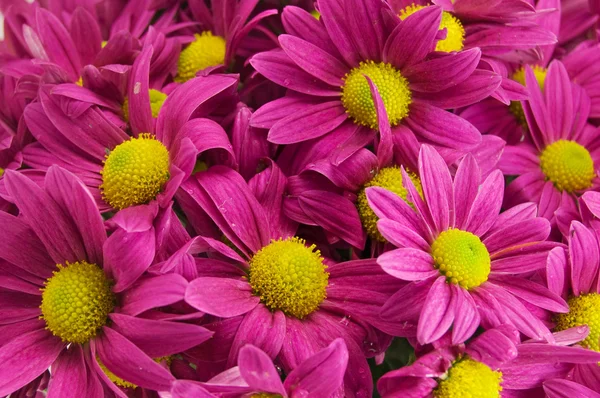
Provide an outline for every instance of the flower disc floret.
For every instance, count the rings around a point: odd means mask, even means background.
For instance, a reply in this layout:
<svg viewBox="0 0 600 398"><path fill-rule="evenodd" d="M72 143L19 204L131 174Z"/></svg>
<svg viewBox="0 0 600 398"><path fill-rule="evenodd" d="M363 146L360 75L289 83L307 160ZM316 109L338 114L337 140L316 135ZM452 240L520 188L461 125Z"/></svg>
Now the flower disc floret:
<svg viewBox="0 0 600 398"><path fill-rule="evenodd" d="M407 200L408 191L404 188L401 170L398 166L392 167L382 168L371 180L364 185L357 195L357 207L362 224L368 234L371 238L381 242L386 242L386 239L382 236L377 227L377 222L379 219L369 205L365 190L370 187L380 187L394 193L403 199L407 203L412 206L411 202ZM408 175L421 196L422 196L422 187L419 177L415 174L409 171Z"/></svg>
<svg viewBox="0 0 600 398"><path fill-rule="evenodd" d="M167 95L158 90L154 89L149 89L149 95L150 105L153 118L157 118L160 110L163 104L167 97ZM122 108L124 115L124 120L128 122L129 120L129 101L128 97L125 97L124 102Z"/></svg>
<svg viewBox="0 0 600 398"><path fill-rule="evenodd" d="M42 290L41 317L46 323L46 327L51 333L67 343L85 343L95 336L100 328L106 324L108 315L113 310L115 303L115 297L111 289L111 284L102 270L96 265L82 261L73 263L66 262L66 266L58 265L58 271L54 271L52 276L45 282L45 286Z"/></svg>
<svg viewBox="0 0 600 398"><path fill-rule="evenodd" d="M168 149L150 134L144 133L135 138L123 142L107 155L101 173L103 182L100 187L104 200L115 209L121 209L136 205L147 203L154 199L162 190L164 185L170 177L169 170L170 163Z"/></svg>
<svg viewBox="0 0 600 398"><path fill-rule="evenodd" d="M329 275L326 271L326 267L320 254L315 245L307 247L304 240L296 237L274 240L256 253L250 261L249 276L249 282L254 292L270 310L280 310L289 315L301 319L315 311L326 297L326 290Z"/></svg>
<svg viewBox="0 0 600 398"><path fill-rule="evenodd" d="M587 325L589 329L589 333L587 337L578 344L595 351L600 352L600 294L596 293L590 293L572 297L568 301L569 309L568 313L557 314L554 319L556 324L555 331L562 331L570 328Z"/></svg>
<svg viewBox="0 0 600 398"><path fill-rule="evenodd" d="M498 371L494 371L485 364L469 358L463 358L454 363L448 372L446 378L439 381L438 385L433 392L433 396L437 398L461 398L465 397L478 398L499 398L502 390L502 373Z"/></svg>
<svg viewBox="0 0 600 398"><path fill-rule="evenodd" d="M179 57L177 74L174 79L177 83L183 83L195 77L197 72L202 70L208 67L222 65L224 62L226 50L226 42L224 38L218 35L214 35L209 31L205 31L200 34L195 34L195 40L182 50Z"/></svg>
<svg viewBox="0 0 600 398"><path fill-rule="evenodd" d="M361 63L344 76L341 100L347 114L358 124L375 129L378 127L376 111L369 84L365 76L369 77L377 88L386 109L389 121L393 127L408 115L410 105L412 101L408 82L397 69L388 63L368 61Z"/></svg>
<svg viewBox="0 0 600 398"><path fill-rule="evenodd" d="M453 228L451 228L442 232L436 239L431 246L431 251L435 266L441 274L445 276L448 282L457 284L466 289L474 288L487 281L491 268L491 261L489 253L486 247L481 241L479 237L469 232Z"/></svg>
<svg viewBox="0 0 600 398"><path fill-rule="evenodd" d="M436 47L436 51L445 52L453 52L460 51L464 48L465 30L460 20L450 13L443 10L440 25L440 29L447 29L447 34L446 38L437 42ZM402 21L408 17L426 6L418 5L413 3L400 11L399 17Z"/></svg>
<svg viewBox="0 0 600 398"><path fill-rule="evenodd" d="M575 141L563 140L558 140L545 148L540 156L540 166L547 180L552 181L556 188L561 191L573 192L590 188L595 174L594 163L589 151L584 147Z"/></svg>

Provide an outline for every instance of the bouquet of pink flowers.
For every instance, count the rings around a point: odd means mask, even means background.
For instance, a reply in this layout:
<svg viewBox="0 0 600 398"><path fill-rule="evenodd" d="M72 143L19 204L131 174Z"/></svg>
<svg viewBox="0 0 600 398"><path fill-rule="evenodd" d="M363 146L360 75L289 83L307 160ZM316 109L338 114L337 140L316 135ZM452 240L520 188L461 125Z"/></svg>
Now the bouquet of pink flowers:
<svg viewBox="0 0 600 398"><path fill-rule="evenodd" d="M0 0L4 21L0 57L0 397L29 398L266 398L271 397L600 398L600 0L262 0Z"/></svg>

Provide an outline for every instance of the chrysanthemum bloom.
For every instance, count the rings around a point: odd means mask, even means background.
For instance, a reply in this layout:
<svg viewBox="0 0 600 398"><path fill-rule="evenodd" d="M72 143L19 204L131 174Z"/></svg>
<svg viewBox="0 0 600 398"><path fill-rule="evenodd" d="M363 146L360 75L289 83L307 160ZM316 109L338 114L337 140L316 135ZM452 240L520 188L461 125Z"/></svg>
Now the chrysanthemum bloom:
<svg viewBox="0 0 600 398"><path fill-rule="evenodd" d="M269 355L260 349L250 344L244 346L239 350L238 366L221 373L205 383L182 380L175 381L171 392L174 398L197 397L204 397L211 393L215 396L275 396L284 398L300 396L313 397L331 397L337 393L342 384L348 361L348 352L343 339L337 338L325 348L310 356L299 364L297 368L287 375L283 383L281 377Z"/></svg>
<svg viewBox="0 0 600 398"><path fill-rule="evenodd" d="M81 396L98 396L105 387L123 396L117 385L131 387L135 385L155 390L168 390L174 377L154 360L184 351L208 339L212 333L196 325L144 318L142 313L153 308L167 306L183 299L187 283L179 274L140 278L154 258L154 235L151 220L121 215L122 228L116 228L108 238L102 218L90 193L81 181L65 170L55 166L50 168L41 187L20 173L8 170L5 177L6 187L20 212L19 218L0 211L0 227L4 233L0 244L0 263L3 283L0 292L2 340L0 344L0 359L4 365L0 371L0 395L5 396L32 381L51 367L51 378L48 390L48 397ZM128 232L125 227L135 225L135 232Z"/></svg>
<svg viewBox="0 0 600 398"><path fill-rule="evenodd" d="M64 113L61 104L67 103L77 110L82 103L53 93L51 86L44 86L40 91L40 102L30 104L25 110L25 119L29 128L38 141L24 150L25 163L31 167L44 170L52 164L58 164L79 176L90 190L102 212L157 202L161 206L166 206L181 183L193 170L197 154L211 143L202 142L203 131L197 128L198 119L189 120L199 107L202 115L206 115L223 97L234 93L237 82L236 76L211 76L195 79L173 91L164 103L162 110L154 122L149 97L147 74L142 73L146 80L140 79L137 73L131 76L131 95L129 99L129 118L134 136L130 137L106 118L97 107L84 103L83 112L72 117ZM148 59L151 52L145 52L139 60Z"/></svg>
<svg viewBox="0 0 600 398"><path fill-rule="evenodd" d="M518 276L545 267L548 251L556 244L545 241L550 232L550 224L546 219L536 216L536 207L532 204L525 204L499 214L503 196L504 180L500 170L493 171L483 182L475 160L469 154L460 164L453 180L443 160L432 147L424 145L419 156L419 170L423 199L404 169L403 182L412 206L394 194L382 188L374 187L366 189L369 204L379 219L377 226L382 236L399 248L380 255L376 261L388 274L410 283L394 294L383 307L380 316L385 321L383 326L410 323L417 324L417 339L421 345L440 339L452 325L452 342L461 343L471 336L480 324L487 328L503 323L510 323L527 336L551 339L551 332L527 307L539 307L555 312L566 312L568 308L565 301L542 286Z"/></svg>
<svg viewBox="0 0 600 398"><path fill-rule="evenodd" d="M518 332L508 324L485 332L465 346L441 347L419 358L409 366L392 371L383 376L378 383L378 390L384 398L409 396L416 398L450 398L466 396L477 397L485 397L544 396L541 390L544 381L566 375L575 365L584 364L595 367L600 358L600 353L592 353L579 347L568 347L536 342L527 342L520 345ZM583 387L572 391L584 391Z"/></svg>
<svg viewBox="0 0 600 398"><path fill-rule="evenodd" d="M531 94L530 100L523 103L523 109L527 122L529 133L528 139L520 144L506 147L498 166L506 175L518 177L507 186L504 204L507 208L516 204L531 201L539 204L540 215L552 220L555 210L565 206L572 206L577 195L589 190L597 190L600 185L597 172L600 163L599 150L600 141L596 128L586 125L590 107L590 100L580 87L571 83L564 67L559 61L553 61L548 70L542 90L532 69L527 66L526 75L527 86Z"/></svg>
<svg viewBox="0 0 600 398"><path fill-rule="evenodd" d="M249 18L257 3L253 0L243 0L211 1L210 9L203 0L188 1L188 9L181 12L181 20L193 22L192 38L190 43L182 49L178 59L177 72L174 78L176 82L182 83L194 77L200 72L204 71L206 73L216 69L227 69L231 66L237 53L245 38L264 18L278 13L274 9L262 11L250 19Z"/></svg>
<svg viewBox="0 0 600 398"><path fill-rule="evenodd" d="M215 166L205 172L194 174L181 189L197 204L180 201L193 229L205 229L206 213L224 236L221 240L199 236L182 249L180 257L175 256L162 267L178 271L184 267L193 267L199 277L191 282L186 293L186 302L204 313L228 319L210 326L220 338L206 343L187 355L199 358L217 352L225 354L226 367L235 366L239 350L246 342L255 345L264 351L288 372L298 367L300 363L339 337L343 338L350 353L348 369L344 378L344 388L350 396L371 396L372 382L365 356L373 356L381 352L380 341L390 342L364 321L374 315L393 289L399 285L379 269L374 260L360 260L336 264L326 259L316 247L295 236L297 225L285 217L281 210L285 178L276 167L266 169L247 184L239 174L222 166ZM207 251L209 258L193 258L190 254Z"/></svg>
<svg viewBox="0 0 600 398"><path fill-rule="evenodd" d="M348 0L341 1L322 0L318 2L321 16L319 21L307 12L295 7L287 7L283 14L283 22L288 34L278 36L281 49L260 53L249 59L252 66L267 78L288 89L288 95L265 105L254 114L251 122L254 127L269 128L268 141L279 144L289 144L302 142L332 134L338 136L337 149L330 156L337 164L375 139L375 131L379 130L382 141L391 140L386 131L392 126L392 133L402 126L409 128L417 137L419 141L434 144L451 162L450 156L460 156L478 145L481 140L480 134L469 122L445 110L468 105L487 97L500 85L500 77L491 72L475 70L480 58L480 51L476 49L450 54L434 52L435 44L440 35L439 28L442 15L440 7L428 7L416 12L404 20L386 18L391 11L384 2L373 0L360 1ZM378 117L375 102L381 102L387 114L388 124Z"/></svg>
<svg viewBox="0 0 600 398"><path fill-rule="evenodd" d="M600 352L600 287L597 282L600 266L600 247L598 237L594 230L585 226L576 220L571 225L567 239L568 245L568 254L561 248L553 249L548 259L547 276L547 282L551 291L564 297L569 305L569 313L556 314L553 318L555 332L571 328L585 326L589 327L589 333L586 338L578 343L581 346L593 351ZM600 394L600 368L595 364L577 365L572 375L571 379L588 387Z"/></svg>

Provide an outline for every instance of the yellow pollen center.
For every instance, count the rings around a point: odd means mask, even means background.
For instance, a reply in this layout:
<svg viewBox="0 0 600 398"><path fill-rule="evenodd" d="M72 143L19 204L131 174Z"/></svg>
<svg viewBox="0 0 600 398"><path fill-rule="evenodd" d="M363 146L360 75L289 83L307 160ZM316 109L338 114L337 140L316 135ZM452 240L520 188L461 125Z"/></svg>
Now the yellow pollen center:
<svg viewBox="0 0 600 398"><path fill-rule="evenodd" d="M321 14L320 16L319 10L318 12L315 8L315 10L310 11L310 13L315 19L320 20Z"/></svg>
<svg viewBox="0 0 600 398"><path fill-rule="evenodd" d="M446 38L437 42L436 51L445 52L451 52L460 51L464 48L465 30L460 20L450 13L443 10L440 25L440 29L447 28L447 34ZM404 19L427 6L415 5L414 3L401 10L399 16L402 21Z"/></svg>
<svg viewBox="0 0 600 398"><path fill-rule="evenodd" d="M579 344L586 348L600 352L600 294L596 293L590 293L572 297L568 300L569 312L555 315L554 320L556 324L555 331L562 331L574 327L586 325L589 327L589 335L582 341Z"/></svg>
<svg viewBox="0 0 600 398"><path fill-rule="evenodd" d="M0 177L2 177L5 171L5 169L0 167Z"/></svg>
<svg viewBox="0 0 600 398"><path fill-rule="evenodd" d="M502 373L498 371L494 371L485 364L469 358L464 358L452 364L448 372L446 377L438 382L438 386L434 390L432 395L436 398L460 398L464 397L479 398L499 398L502 390Z"/></svg>
<svg viewBox="0 0 600 398"><path fill-rule="evenodd" d="M42 290L41 318L45 320L47 329L64 342L84 344L96 335L99 329L107 323L107 316L113 310L115 303L115 297L111 290L111 284L102 270L96 265L83 261L72 263L66 262L66 266L58 265L59 270L53 272L53 276L45 282L45 286Z"/></svg>
<svg viewBox="0 0 600 398"><path fill-rule="evenodd" d="M592 187L592 181L596 174L593 160L589 152L586 148L574 141L564 140L558 140L545 148L540 156L540 164L542 171L548 180L552 181L557 189L561 191L573 192L586 189Z"/></svg>
<svg viewBox="0 0 600 398"><path fill-rule="evenodd" d="M369 77L377 88L384 104L390 124L394 126L407 116L412 99L407 80L390 63L376 63L372 61L361 62L361 63L344 76L341 100L349 116L358 124L376 129L378 125L374 103L368 82L365 76Z"/></svg>
<svg viewBox="0 0 600 398"><path fill-rule="evenodd" d="M466 289L474 288L487 281L491 268L491 261L489 253L486 247L481 241L479 237L469 232L453 228L451 228L442 232L436 239L431 246L431 251L435 266L441 274L445 276L448 282L457 284Z"/></svg>
<svg viewBox="0 0 600 398"><path fill-rule="evenodd" d="M411 202L407 200L408 191L404 188L401 170L398 166L382 168L371 180L364 185L357 195L357 207L362 224L368 234L371 238L381 242L386 242L386 239L382 236L377 227L377 222L379 219L370 207L368 203L365 190L370 187L380 187L392 192L399 196L407 203L412 206ZM420 195L422 196L422 187L419 177L415 174L409 171L408 174Z"/></svg>
<svg viewBox="0 0 600 398"><path fill-rule="evenodd" d="M169 154L167 148L150 134L144 133L137 138L133 138L120 144L106 156L103 169L101 173L103 182L100 186L104 200L111 206L118 210L132 206L147 203L156 198L169 178Z"/></svg>
<svg viewBox="0 0 600 398"><path fill-rule="evenodd" d="M522 126L527 127L527 123L525 117L521 102L519 101L511 101L509 108L510 110ZM544 89L544 85L547 72L547 69L537 65L533 65L532 68L537 81L539 85L542 90ZM526 85L525 74L525 67L521 67L516 70L512 76L512 79L517 82L524 86Z"/></svg>
<svg viewBox="0 0 600 398"><path fill-rule="evenodd" d="M208 67L222 65L224 62L226 50L226 42L223 37L214 35L209 31L205 31L200 34L195 34L195 40L182 50L179 57L177 74L174 79L177 83L183 83L195 77L197 72L202 70Z"/></svg>
<svg viewBox="0 0 600 398"><path fill-rule="evenodd" d="M149 92L150 105L153 118L157 118L160 110L163 104L167 97L167 95L158 90L150 89ZM124 102L122 108L124 115L124 120L128 122L129 120L129 104L128 97L125 97Z"/></svg>
<svg viewBox="0 0 600 398"><path fill-rule="evenodd" d="M307 247L304 240L296 237L274 240L268 245L259 250L250 261L249 276L249 282L254 292L270 310L280 310L289 315L301 319L315 311L326 297L326 289L329 275L326 271L327 267L324 263L319 250L315 250L315 245Z"/></svg>
<svg viewBox="0 0 600 398"><path fill-rule="evenodd" d="M103 40L101 43L101 48L103 48L107 45L108 41Z"/></svg>
<svg viewBox="0 0 600 398"><path fill-rule="evenodd" d="M137 385L121 378L116 375L107 368L101 361L99 357L95 357L99 366L108 378L115 384L123 388L129 388L133 389L137 388ZM172 361L172 356L167 357L162 357L152 359L157 363L161 364L163 361L168 368Z"/></svg>
<svg viewBox="0 0 600 398"><path fill-rule="evenodd" d="M83 87L83 82L82 77L78 77L80 78L74 83L81 87Z"/></svg>

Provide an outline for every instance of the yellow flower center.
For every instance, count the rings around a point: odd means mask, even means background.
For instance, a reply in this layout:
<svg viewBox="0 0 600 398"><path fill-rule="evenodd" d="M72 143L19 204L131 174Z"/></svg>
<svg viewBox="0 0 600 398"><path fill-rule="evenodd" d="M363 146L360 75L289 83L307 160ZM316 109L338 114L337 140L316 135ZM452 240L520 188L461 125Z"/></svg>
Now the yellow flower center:
<svg viewBox="0 0 600 398"><path fill-rule="evenodd" d="M102 270L96 265L83 261L72 263L66 262L66 266L58 265L59 270L53 272L53 276L45 282L45 286L42 290L41 318L45 320L47 329L64 342L84 344L96 335L99 329L107 323L108 314L113 310L115 303L115 297L111 290L111 284Z"/></svg>
<svg viewBox="0 0 600 398"><path fill-rule="evenodd" d="M315 245L307 247L304 240L296 237L274 240L268 245L259 250L250 261L249 276L249 282L255 294L260 296L262 302L272 310L280 310L289 315L301 319L315 311L326 297L326 290L329 275L326 271L327 267L324 263L319 250L315 250Z"/></svg>
<svg viewBox="0 0 600 398"><path fill-rule="evenodd" d="M250 395L250 398L279 398L283 397L279 394L263 393L258 393Z"/></svg>
<svg viewBox="0 0 600 398"><path fill-rule="evenodd" d="M377 88L382 99L391 125L395 126L408 114L411 101L411 93L406 79L390 63L376 63L372 61L361 62L361 63L344 76L341 100L346 110L355 123L375 129L378 125L374 103L366 76L370 78Z"/></svg>
<svg viewBox="0 0 600 398"><path fill-rule="evenodd" d="M137 385L121 378L116 375L107 368L101 361L99 357L96 357L97 362L100 367L107 377L115 384L123 388L129 388L133 389L137 388ZM152 359L157 363L161 364L160 363L164 361L169 368L173 358L170 356L165 357L161 357Z"/></svg>
<svg viewBox="0 0 600 398"><path fill-rule="evenodd" d="M447 28L447 35L446 39L438 41L436 47L436 51L445 52L451 52L460 51L464 48L465 30L459 19L458 19L449 12L443 11L440 25L440 29ZM401 10L399 16L402 21L404 19L427 6L415 5L414 3Z"/></svg>
<svg viewBox="0 0 600 398"><path fill-rule="evenodd" d="M0 167L0 177L2 177L5 171L5 169Z"/></svg>
<svg viewBox="0 0 600 398"><path fill-rule="evenodd" d="M510 110L522 126L527 127L527 123L525 117L521 102L519 101L511 101L509 108ZM547 72L547 69L537 65L533 65L532 68L535 76L539 85L542 90L544 89L544 85ZM526 85L525 76L525 67L520 67L512 76L513 80L518 82L524 86Z"/></svg>
<svg viewBox="0 0 600 398"><path fill-rule="evenodd" d="M586 325L589 327L589 335L582 341L579 344L586 348L600 352L600 294L596 293L590 293L572 297L568 300L569 312L555 315L554 320L556 324L555 331L562 331L574 327Z"/></svg>
<svg viewBox="0 0 600 398"><path fill-rule="evenodd" d="M74 83L81 87L83 86L83 82L82 77L78 77L80 78Z"/></svg>
<svg viewBox="0 0 600 398"><path fill-rule="evenodd" d="M558 140L545 148L540 156L540 164L542 171L548 180L552 181L557 189L561 191L572 192L589 188L592 186L592 181L595 176L594 162L589 152L586 148L574 141L564 140Z"/></svg>
<svg viewBox="0 0 600 398"><path fill-rule="evenodd" d="M209 31L205 31L200 34L195 34L195 40L182 50L178 62L178 70L174 80L179 83L185 82L195 77L197 72L212 66L223 65L226 51L226 42L223 37L214 35Z"/></svg>
<svg viewBox="0 0 600 398"><path fill-rule="evenodd" d="M133 138L120 144L106 156L103 169L101 173L103 182L100 186L104 200L115 209L121 209L136 205L148 203L158 195L169 178L169 153L164 145L150 134L144 133L137 138Z"/></svg>
<svg viewBox="0 0 600 398"><path fill-rule="evenodd" d="M377 227L377 222L379 219L370 207L367 200L365 190L370 187L380 187L392 192L399 196L407 203L412 206L411 202L407 200L408 191L404 188L401 170L398 166L382 168L371 180L364 185L357 195L357 206L360 218L363 226L370 237L381 242L386 242L386 239L382 236ZM409 171L408 175L422 197L422 187L419 177L415 174Z"/></svg>
<svg viewBox="0 0 600 398"><path fill-rule="evenodd" d="M460 398L464 397L481 398L499 398L502 390L502 373L498 371L494 371L485 364L469 358L464 358L454 363L448 372L446 378L439 381L438 385L433 392L433 396L437 398Z"/></svg>
<svg viewBox="0 0 600 398"><path fill-rule="evenodd" d="M448 282L457 284L466 289L474 288L486 282L491 269L491 261L489 253L486 247L481 241L479 237L469 232L453 228L451 228L442 232L433 243L431 246L431 251L435 266L441 274L445 276Z"/></svg>
<svg viewBox="0 0 600 398"><path fill-rule="evenodd" d="M153 118L157 118L160 110L163 104L167 97L167 95L158 90L150 89L149 92L150 105ZM129 104L128 97L125 97L124 102L122 108L124 115L124 120L128 122L129 120Z"/></svg>
<svg viewBox="0 0 600 398"><path fill-rule="evenodd" d="M320 20L321 14L316 9L311 11L310 12L310 13L315 19Z"/></svg>

